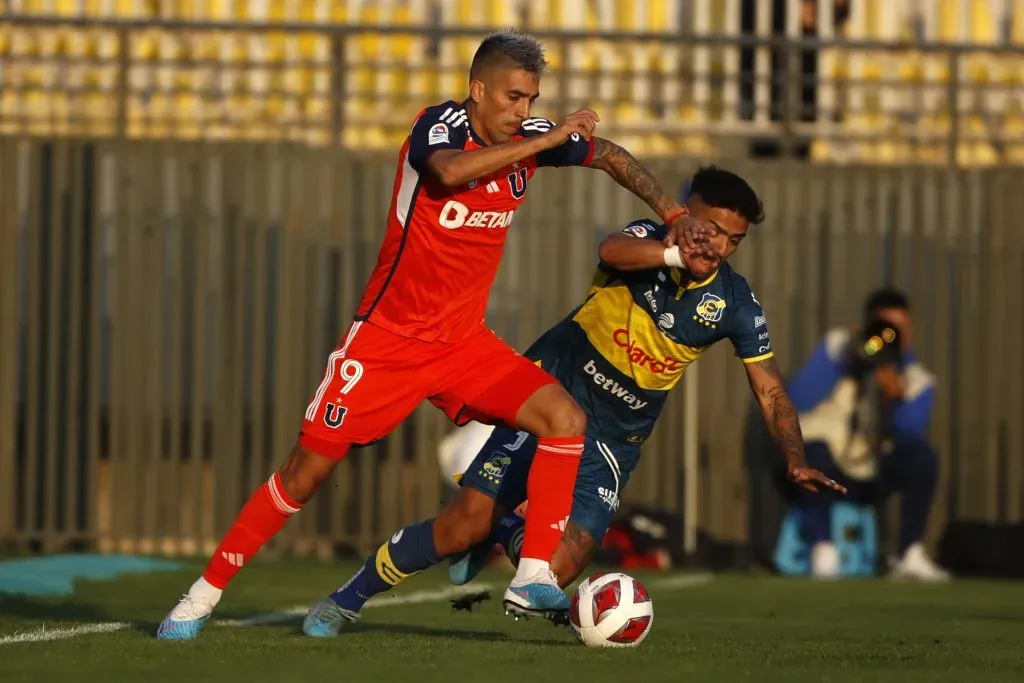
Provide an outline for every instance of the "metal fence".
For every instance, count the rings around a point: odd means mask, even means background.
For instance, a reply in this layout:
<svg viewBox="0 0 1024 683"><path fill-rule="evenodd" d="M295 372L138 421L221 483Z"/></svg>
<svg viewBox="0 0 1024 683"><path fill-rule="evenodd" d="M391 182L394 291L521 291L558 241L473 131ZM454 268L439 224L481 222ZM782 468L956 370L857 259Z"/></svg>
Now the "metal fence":
<svg viewBox="0 0 1024 683"><path fill-rule="evenodd" d="M246 498L288 452L327 355L347 324L378 249L392 184L394 157L294 145L0 138L0 538L49 550L75 546L136 552L209 553ZM783 369L799 365L828 326L856 322L863 294L884 282L900 285L913 296L920 353L939 381L938 411L931 433L942 455L943 475L935 531L948 519L1019 520L1024 516L1024 362L1017 346L1024 335L1024 234L1015 223L1024 212L1024 170L834 167L740 162L729 166L748 176L765 201L768 215L734 259L763 302ZM673 398L623 499L683 512L711 537L740 543L761 532L772 503L763 501L762 442L741 365L723 343L702 357ZM510 231L507 252L492 297L489 321L520 350L577 303L589 283L599 237L647 210L603 174L583 169L542 172ZM448 428L441 414L426 406L382 444L354 452L273 547L327 555L341 545L365 549L399 524L435 513L442 491L434 447ZM652 165L665 182L678 185L697 163L681 160ZM684 430L688 410L698 427Z"/></svg>

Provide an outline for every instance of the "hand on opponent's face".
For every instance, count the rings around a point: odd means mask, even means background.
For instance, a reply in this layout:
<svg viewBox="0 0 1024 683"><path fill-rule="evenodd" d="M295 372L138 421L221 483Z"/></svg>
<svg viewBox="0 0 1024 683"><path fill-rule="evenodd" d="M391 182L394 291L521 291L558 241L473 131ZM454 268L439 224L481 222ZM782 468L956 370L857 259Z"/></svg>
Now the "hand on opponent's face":
<svg viewBox="0 0 1024 683"><path fill-rule="evenodd" d="M689 215L681 215L670 224L664 242L667 249L678 244L687 271L694 280L703 280L710 276L720 264L720 257L711 240L716 231L715 226L709 221Z"/></svg>

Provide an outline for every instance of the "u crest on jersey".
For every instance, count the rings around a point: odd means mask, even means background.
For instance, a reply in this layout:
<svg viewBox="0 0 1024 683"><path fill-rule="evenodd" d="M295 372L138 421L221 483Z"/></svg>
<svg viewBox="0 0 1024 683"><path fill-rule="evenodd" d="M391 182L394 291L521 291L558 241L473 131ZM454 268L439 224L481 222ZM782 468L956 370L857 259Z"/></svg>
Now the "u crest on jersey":
<svg viewBox="0 0 1024 683"><path fill-rule="evenodd" d="M521 199L525 196L527 188L527 169L523 167L507 175L512 196L517 199Z"/></svg>
<svg viewBox="0 0 1024 683"><path fill-rule="evenodd" d="M347 408L335 402L326 403L323 421L328 428L335 429L341 426L347 413Z"/></svg>

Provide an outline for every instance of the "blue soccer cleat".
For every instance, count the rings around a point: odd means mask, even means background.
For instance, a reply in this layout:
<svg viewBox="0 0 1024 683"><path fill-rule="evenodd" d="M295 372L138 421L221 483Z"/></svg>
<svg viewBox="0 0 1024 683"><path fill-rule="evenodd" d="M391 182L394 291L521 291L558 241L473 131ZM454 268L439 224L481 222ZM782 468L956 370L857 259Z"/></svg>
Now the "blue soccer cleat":
<svg viewBox="0 0 1024 683"><path fill-rule="evenodd" d="M156 638L162 640L195 640L213 611L213 605L201 600L185 595L175 608L166 616L157 629Z"/></svg>
<svg viewBox="0 0 1024 683"><path fill-rule="evenodd" d="M518 618L541 617L556 621L569 610L569 598L558 584L555 575L548 569L532 577L526 582L518 583L514 581L505 592L503 602L506 612Z"/></svg>
<svg viewBox="0 0 1024 683"><path fill-rule="evenodd" d="M320 600L312 606L303 621L302 630L306 636L324 638L338 636L341 630L347 625L353 623L359 619L359 613L341 607L335 601L328 597Z"/></svg>
<svg viewBox="0 0 1024 683"><path fill-rule="evenodd" d="M475 578L486 566L494 548L494 543L489 540L475 546L460 555L454 556L450 561L448 572L451 583L459 586L467 584Z"/></svg>

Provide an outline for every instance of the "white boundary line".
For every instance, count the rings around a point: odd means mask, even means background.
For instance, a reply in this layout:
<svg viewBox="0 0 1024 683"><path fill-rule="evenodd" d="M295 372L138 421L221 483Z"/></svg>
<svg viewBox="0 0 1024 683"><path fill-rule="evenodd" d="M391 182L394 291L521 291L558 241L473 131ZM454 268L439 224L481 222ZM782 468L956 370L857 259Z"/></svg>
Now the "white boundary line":
<svg viewBox="0 0 1024 683"><path fill-rule="evenodd" d="M69 627L43 627L37 630L0 637L0 646L10 644L44 642L69 639L86 635L117 632L134 627L136 623L126 622L102 622ZM470 584L441 589L416 591L400 595L373 598L365 605L364 609L436 602L494 588L493 584ZM285 610L261 614L242 619L218 620L211 622L211 626L234 627L250 627L283 623L294 620L306 614L309 605L302 605ZM647 586L652 589L671 590L701 586L710 583L714 577L710 574L685 574L677 576L647 580Z"/></svg>
<svg viewBox="0 0 1024 683"><path fill-rule="evenodd" d="M67 639L83 635L99 633L110 633L130 628L133 624L122 622L109 622L105 623L98 623L62 628L48 628L44 627L35 631L14 634L0 638L0 645L35 642L43 642Z"/></svg>

